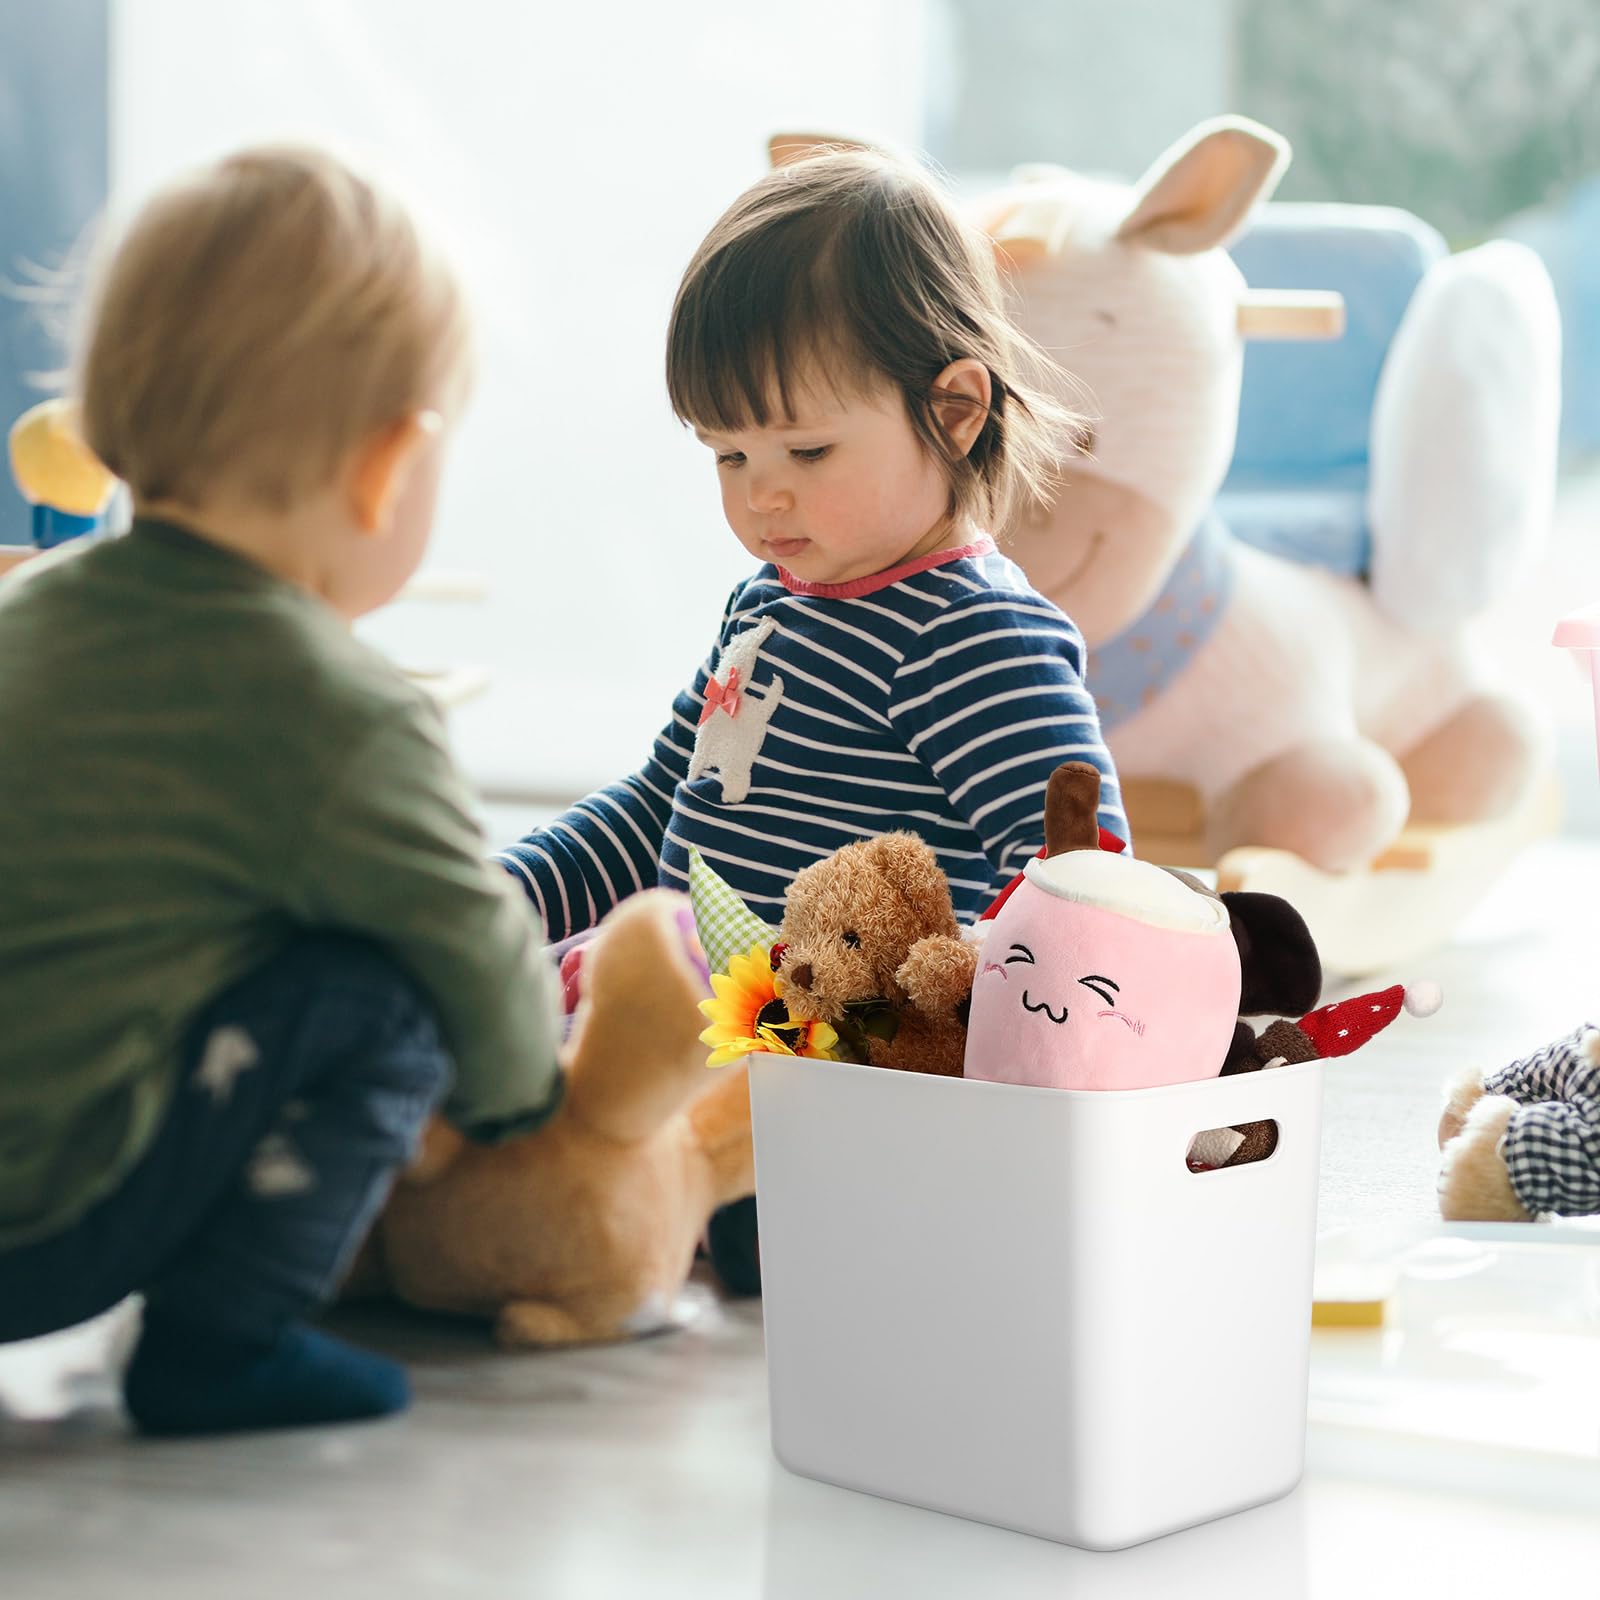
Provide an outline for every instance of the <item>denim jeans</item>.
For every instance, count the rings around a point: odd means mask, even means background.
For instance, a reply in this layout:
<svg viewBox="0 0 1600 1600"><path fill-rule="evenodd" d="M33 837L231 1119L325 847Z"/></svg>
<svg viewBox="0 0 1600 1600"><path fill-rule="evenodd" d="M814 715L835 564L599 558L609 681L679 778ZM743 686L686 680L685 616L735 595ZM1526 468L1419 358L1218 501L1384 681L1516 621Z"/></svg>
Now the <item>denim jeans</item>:
<svg viewBox="0 0 1600 1600"><path fill-rule="evenodd" d="M86 1320L135 1291L191 1323L266 1338L331 1295L450 1079L452 1068L430 1005L396 964L364 940L320 933L304 935L207 1006L190 1029L170 1107L151 1145L123 1182L66 1231L0 1255L0 1341L32 1337Z"/></svg>

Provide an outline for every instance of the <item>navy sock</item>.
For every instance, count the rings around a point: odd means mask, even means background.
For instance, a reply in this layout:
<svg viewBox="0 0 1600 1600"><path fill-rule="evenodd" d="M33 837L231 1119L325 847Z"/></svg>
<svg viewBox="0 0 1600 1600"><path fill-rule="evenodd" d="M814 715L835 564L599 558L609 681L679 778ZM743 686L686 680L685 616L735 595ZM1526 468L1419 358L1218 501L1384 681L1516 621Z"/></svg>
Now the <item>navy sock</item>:
<svg viewBox="0 0 1600 1600"><path fill-rule="evenodd" d="M293 1322L269 1340L253 1340L146 1310L143 1332L124 1379L125 1404L138 1429L146 1434L168 1436L308 1425L376 1417L403 1410L410 1401L409 1383L401 1365Z"/></svg>
<svg viewBox="0 0 1600 1600"><path fill-rule="evenodd" d="M713 1267L726 1288L736 1296L756 1296L761 1294L761 1279L756 1199L752 1196L717 1209L708 1221L707 1240Z"/></svg>

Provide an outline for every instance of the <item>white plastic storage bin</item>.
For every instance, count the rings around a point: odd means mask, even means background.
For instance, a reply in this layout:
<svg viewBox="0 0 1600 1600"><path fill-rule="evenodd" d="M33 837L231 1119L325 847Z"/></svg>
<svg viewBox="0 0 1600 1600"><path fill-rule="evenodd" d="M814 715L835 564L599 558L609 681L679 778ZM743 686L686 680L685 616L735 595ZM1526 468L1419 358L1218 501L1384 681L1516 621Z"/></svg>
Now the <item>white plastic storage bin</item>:
<svg viewBox="0 0 1600 1600"><path fill-rule="evenodd" d="M1320 1062L1155 1089L1090 1093L931 1077L827 1061L759 1055L750 1060L773 1446L781 1463L800 1475L1088 1548L1115 1549L1282 1496L1299 1481L1304 1455L1322 1082ZM1193 1173L1184 1159L1194 1134L1206 1129L1271 1118L1280 1130L1275 1153L1252 1166Z"/></svg>

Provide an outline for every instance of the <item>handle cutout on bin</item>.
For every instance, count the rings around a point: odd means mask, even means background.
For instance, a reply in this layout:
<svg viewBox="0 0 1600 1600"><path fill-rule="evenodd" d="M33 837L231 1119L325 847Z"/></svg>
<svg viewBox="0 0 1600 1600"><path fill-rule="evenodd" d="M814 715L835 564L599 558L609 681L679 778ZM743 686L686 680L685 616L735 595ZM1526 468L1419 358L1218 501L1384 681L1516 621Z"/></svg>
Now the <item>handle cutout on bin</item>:
<svg viewBox="0 0 1600 1600"><path fill-rule="evenodd" d="M1279 1133L1277 1121L1267 1120L1203 1130L1190 1139L1184 1162L1191 1173L1200 1174L1252 1164L1267 1159L1277 1148Z"/></svg>

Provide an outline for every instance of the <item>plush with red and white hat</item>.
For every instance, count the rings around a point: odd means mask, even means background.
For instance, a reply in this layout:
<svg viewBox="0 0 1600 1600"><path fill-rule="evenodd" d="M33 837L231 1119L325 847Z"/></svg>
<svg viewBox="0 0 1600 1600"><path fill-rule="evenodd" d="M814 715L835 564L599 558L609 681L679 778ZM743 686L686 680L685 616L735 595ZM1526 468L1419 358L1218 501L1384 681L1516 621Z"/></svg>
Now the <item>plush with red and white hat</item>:
<svg viewBox="0 0 1600 1600"><path fill-rule="evenodd" d="M1430 1016L1442 1003L1441 989L1435 982L1423 980L1407 986L1402 984L1328 1004L1302 1016L1297 1021L1277 1020L1255 1035L1246 1023L1239 1024L1223 1075L1345 1055L1361 1047L1396 1020L1402 1010L1417 1016ZM1190 1166L1195 1169L1246 1164L1266 1158L1276 1146L1276 1125L1270 1121L1242 1124L1227 1130L1209 1130L1227 1136L1225 1145L1190 1153Z"/></svg>
<svg viewBox="0 0 1600 1600"><path fill-rule="evenodd" d="M1328 1004L1293 1021L1283 1020L1270 1024L1236 1060L1231 1060L1228 1071L1254 1070L1254 1067L1342 1056L1355 1051L1396 1020L1402 1010L1417 1016L1430 1016L1441 1004L1441 991L1436 983L1421 980L1408 987L1402 984Z"/></svg>

